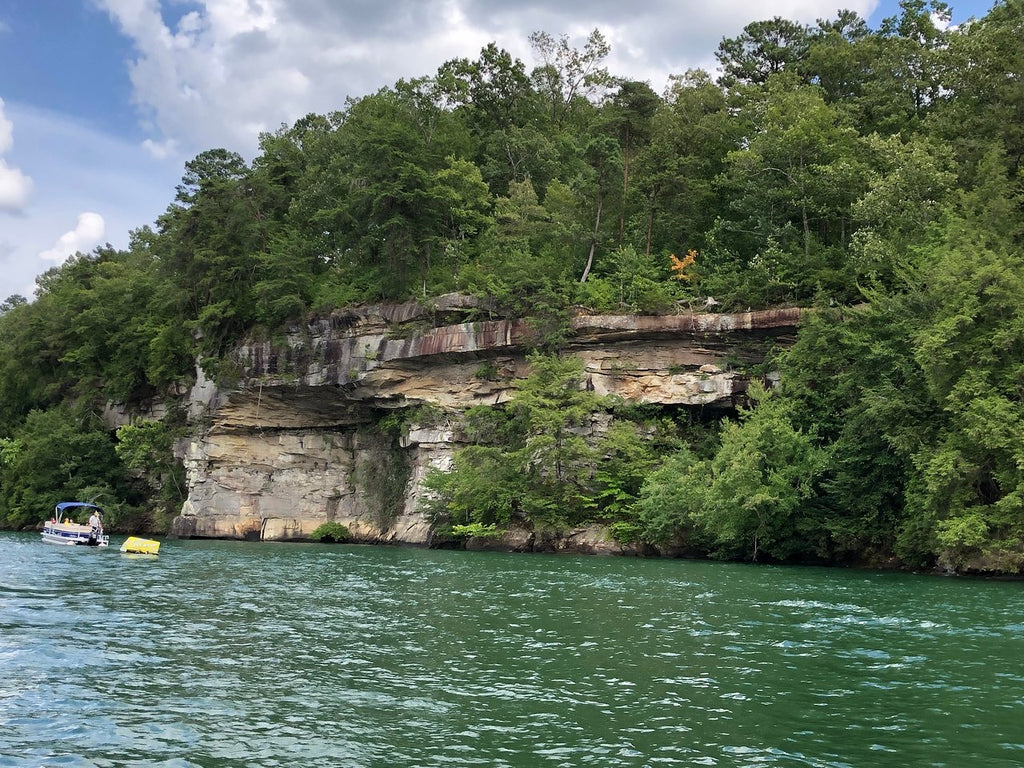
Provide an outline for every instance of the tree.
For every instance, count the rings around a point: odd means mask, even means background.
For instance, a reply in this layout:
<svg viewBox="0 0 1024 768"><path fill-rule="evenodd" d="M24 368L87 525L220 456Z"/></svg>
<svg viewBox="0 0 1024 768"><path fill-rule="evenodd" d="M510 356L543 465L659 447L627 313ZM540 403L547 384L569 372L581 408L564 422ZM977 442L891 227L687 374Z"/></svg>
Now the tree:
<svg viewBox="0 0 1024 768"><path fill-rule="evenodd" d="M269 233L263 211L267 193L238 154L221 148L201 153L186 165L186 172L177 190L176 200L158 220L159 237L151 241L152 254L160 266L161 276L174 290L166 299L176 304L177 322L185 324L197 335L202 355L214 360L238 339L255 317L254 287L258 270L258 255L269 249Z"/></svg>
<svg viewBox="0 0 1024 768"><path fill-rule="evenodd" d="M429 251L437 232L431 232L433 221L432 177L441 166L443 149L429 142L430 131L424 129L434 118L419 116L417 106L405 93L385 89L350 104L339 132L338 149L328 170L332 178L315 216L331 235L333 252L345 257L334 265L342 270L339 279L347 279L350 271L363 271L376 283L379 292L376 298L404 298L426 278Z"/></svg>
<svg viewBox="0 0 1024 768"><path fill-rule="evenodd" d="M620 209L618 241L621 246L624 235L627 206L630 190L630 172L631 162L637 151L651 141L651 122L661 102L660 98L646 82L632 81L624 81L605 107L605 118L610 129L614 131L619 140L622 159L622 205Z"/></svg>
<svg viewBox="0 0 1024 768"><path fill-rule="evenodd" d="M856 131L844 124L838 110L826 104L818 87L800 84L791 74L774 76L747 106L751 116L751 130L743 147L730 153L721 181L735 211L724 226L736 235L731 244L741 255L746 251L749 265L757 259L772 262L781 295L760 300L805 300L822 288L843 298L850 281L844 276L843 251L852 229L850 207L864 186L866 172Z"/></svg>
<svg viewBox="0 0 1024 768"><path fill-rule="evenodd" d="M751 393L758 405L742 413L741 423L726 423L721 432L721 442L712 459L700 459L689 449L680 450L645 480L636 509L645 540L679 549L705 546L720 557L758 560L765 556L774 559L786 559L803 550L801 520L822 466L822 454L814 445L814 436L793 426L790 402L755 387Z"/></svg>
<svg viewBox="0 0 1024 768"><path fill-rule="evenodd" d="M496 235L500 240L521 245L526 248L537 245L544 237L550 218L545 208L541 205L532 180L528 178L521 182L509 182L507 196L497 197L494 202L494 216L496 228Z"/></svg>
<svg viewBox="0 0 1024 768"><path fill-rule="evenodd" d="M636 158L633 187L642 195L644 208L639 226L645 253L649 255L656 251L676 252L691 248L703 249L705 234L720 211L722 203L717 197L712 182L723 169L727 153L735 148L734 139L738 134L729 113L725 95L705 71L693 70L680 77L673 78L665 97L652 119L650 142L639 151Z"/></svg>
<svg viewBox="0 0 1024 768"><path fill-rule="evenodd" d="M784 559L800 549L798 541L798 519L802 505L813 492L815 480L820 470L820 458L813 446L812 436L794 428L785 401L764 397L754 389L751 394L761 402L738 424L728 424L722 431L722 446L710 463L712 482L707 507L696 511L694 517L697 524L714 536L723 550L732 554L748 553L755 562L763 552L773 558Z"/></svg>
<svg viewBox="0 0 1024 768"><path fill-rule="evenodd" d="M61 396L59 356L59 352L50 348L48 343L53 339L50 314L54 308L46 297L40 297L36 302L20 304L12 307L0 315L0 435L11 435L31 410L45 408L58 400Z"/></svg>
<svg viewBox="0 0 1024 768"><path fill-rule="evenodd" d="M528 496L524 499L524 511L536 522L543 524L576 523L583 517L590 486L593 451L581 433L596 405L596 396L582 387L582 363L575 357L560 357L536 353L530 356L531 375L517 387L516 395L508 406L512 419L522 427L523 443L518 453L518 467L527 479Z"/></svg>
<svg viewBox="0 0 1024 768"><path fill-rule="evenodd" d="M637 504L648 476L663 464L665 457L681 449L682 444L677 435L677 427L671 420L664 418L659 420L632 413L629 405L613 410L613 419L596 447L599 458L595 470L595 487L592 504L598 519L609 521L612 535L622 542L641 540L643 530L637 510Z"/></svg>
<svg viewBox="0 0 1024 768"><path fill-rule="evenodd" d="M873 48L871 74L865 83L860 109L864 134L874 130L884 134L913 132L921 129L922 122L943 98L943 81L948 59L948 45L950 33L947 28L950 17L949 6L937 0L899 0L900 15L884 19L877 34L872 37L869 46Z"/></svg>
<svg viewBox="0 0 1024 768"><path fill-rule="evenodd" d="M614 308L619 311L628 311L657 314L669 311L676 297L672 282L668 279L665 260L660 258L638 253L633 246L625 246L610 253L604 272L606 281L612 285L617 302Z"/></svg>
<svg viewBox="0 0 1024 768"><path fill-rule="evenodd" d="M0 316L20 306L27 304L27 299L19 294L12 294L0 304Z"/></svg>
<svg viewBox="0 0 1024 768"><path fill-rule="evenodd" d="M833 20L818 20L817 27L809 31L809 44L806 56L800 64L800 72L805 80L820 87L826 101L840 109L849 111L851 122L855 124L862 118L858 111L867 80L872 76L872 66L877 53L875 41L865 21L853 11L841 10Z"/></svg>
<svg viewBox="0 0 1024 768"><path fill-rule="evenodd" d="M709 487L709 465L688 448L684 447L665 456L643 482L638 499L632 506L631 511L636 517L641 539L661 547L694 551L706 551L711 548L713 542L696 527L694 514L705 506Z"/></svg>
<svg viewBox="0 0 1024 768"><path fill-rule="evenodd" d="M173 440L181 434L181 430L172 428L167 422L150 421L119 427L116 432L115 452L126 468L140 478L146 484L145 497L155 502L152 506L153 515L149 522L150 527L166 528L173 515L177 513L187 494L183 466L173 455Z"/></svg>
<svg viewBox="0 0 1024 768"><path fill-rule="evenodd" d="M471 244L476 242L479 235L493 226L494 220L491 215L492 199L488 185L484 182L479 168L470 161L453 157L447 158L445 166L435 173L433 181L434 187L433 196L437 207L438 223L437 243L445 273L439 280L438 284L442 291L452 284L452 278L470 254ZM424 293L428 290L424 282ZM427 271L431 268L428 262Z"/></svg>
<svg viewBox="0 0 1024 768"><path fill-rule="evenodd" d="M108 500L123 499L127 496L123 471L115 453L114 442L95 416L75 412L63 405L46 411L34 410L28 416L23 426L0 446L0 519L8 526L17 528L38 522L61 500L99 501L108 507Z"/></svg>
<svg viewBox="0 0 1024 768"><path fill-rule="evenodd" d="M947 145L922 137L912 137L905 141L897 136L882 138L876 135L867 139L868 157L871 169L866 190L852 208L853 219L861 227L851 242L855 272L877 286L894 286L895 276L905 267L912 247L925 239L928 229L944 215L956 180L953 155Z"/></svg>
<svg viewBox="0 0 1024 768"><path fill-rule="evenodd" d="M525 479L501 448L495 446L473 445L460 450L455 456L450 470L446 473L432 467L423 482L427 493L424 499L424 508L435 524L451 526L466 526L475 524L489 530L505 530L514 522L523 517L523 499L525 495Z"/></svg>
<svg viewBox="0 0 1024 768"><path fill-rule="evenodd" d="M788 400L794 428L813 434L823 462L814 493L804 506L800 528L808 549L824 559L862 563L882 563L892 561L896 534L906 523L905 494L912 475L912 457L927 439L935 418L935 404L923 392L923 378L914 358L912 337L920 322L920 297L901 294L891 296L876 290L868 304L850 308L819 306L803 320L796 344L777 359L782 384L778 396Z"/></svg>
<svg viewBox="0 0 1024 768"><path fill-rule="evenodd" d="M256 254L256 280L253 286L255 305L255 322L269 328L275 328L285 322L299 318L314 304L317 284L326 271L329 259L322 231L311 221L310 190L321 185L325 173L333 135L337 127L335 120L327 116L311 114L297 120L293 126L259 136L261 153L253 160L252 171L255 187L264 190L266 196L261 213L267 222L266 247Z"/></svg>
<svg viewBox="0 0 1024 768"><path fill-rule="evenodd" d="M812 436L793 427L787 403L755 388L751 393L758 402L757 407L745 413L741 423L730 423L723 428L720 447L711 461L691 463L682 482L686 518L712 540L718 554L729 557L744 557L756 561L763 555L776 559L784 559L799 551L798 520L802 505L811 496L820 466L820 456L814 448Z"/></svg>
<svg viewBox="0 0 1024 768"><path fill-rule="evenodd" d="M753 22L744 27L743 32L735 38L723 38L715 54L723 71L721 83L728 88L744 85L760 85L766 83L771 76L795 69L806 55L809 47L809 35L807 27L778 17L769 20Z"/></svg>
<svg viewBox="0 0 1024 768"><path fill-rule="evenodd" d="M943 85L949 95L936 105L934 124L936 130L954 146L972 179L985 155L997 144L1001 145L1010 175L1018 173L1024 165L1024 94L1019 86L1024 73L1024 53L1020 41L1024 35L1024 4L1017 0L995 3L988 15L961 25L957 33L949 36L949 66L943 72Z"/></svg>
<svg viewBox="0 0 1024 768"><path fill-rule="evenodd" d="M523 62L492 42L483 47L477 60L472 62L464 58L447 61L439 69L436 79L441 92L453 105L468 107L471 113L470 122L478 137L519 126L528 121L536 107L535 94Z"/></svg>
<svg viewBox="0 0 1024 768"><path fill-rule="evenodd" d="M591 508L593 451L582 434L596 404L596 396L581 387L582 364L575 358L564 358L536 353L530 356L531 374L517 386L516 393L503 412L496 414L490 409L472 409L467 415L467 434L475 443L457 453L449 474L432 473L428 487L436 496L426 503L435 517L463 525L473 523L504 528L516 519L538 528L578 524Z"/></svg>
<svg viewBox="0 0 1024 768"><path fill-rule="evenodd" d="M621 153L618 144L608 136L598 136L591 140L584 149L584 155L590 170L585 188L593 206L593 227L590 239L587 260L580 279L580 283L585 283L593 266L596 250L601 238L601 225L605 202L610 190L611 181L621 166Z"/></svg>
<svg viewBox="0 0 1024 768"><path fill-rule="evenodd" d="M1016 240L1021 226L991 227L991 209L1006 211L1012 188L1007 178L965 198L962 209L939 230L929 251L929 281L924 289L930 312L914 340L915 360L922 370L927 389L941 410L934 437L913 456L918 475L908 494L908 504L920 509L926 531L934 535L939 559L950 568L985 567L1008 571L1024 570L1024 452L1018 439L1024 420L1019 374L1024 370L1024 316L1018 299L1024 289L1024 267Z"/></svg>
<svg viewBox="0 0 1024 768"><path fill-rule="evenodd" d="M547 33L539 31L531 34L529 40L540 65L533 71L532 78L537 88L547 99L550 105L550 118L553 125L560 129L578 107L577 101L593 97L612 84L613 80L607 70L600 65L612 50L600 30L596 29L590 33L582 50L571 47L568 36L563 34L557 40Z"/></svg>

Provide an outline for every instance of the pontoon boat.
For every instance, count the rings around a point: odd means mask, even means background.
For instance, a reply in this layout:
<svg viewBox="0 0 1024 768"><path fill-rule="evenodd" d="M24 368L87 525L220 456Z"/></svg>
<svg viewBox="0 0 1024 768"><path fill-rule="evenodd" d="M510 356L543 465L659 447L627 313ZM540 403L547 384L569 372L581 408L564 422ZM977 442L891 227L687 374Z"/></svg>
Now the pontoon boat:
<svg viewBox="0 0 1024 768"><path fill-rule="evenodd" d="M86 516L91 517L94 512L99 519L102 515L102 509L95 505L82 502L61 502L56 505L53 517L44 523L42 538L43 542L68 545L96 546L105 547L109 545L109 537L103 534L101 525L91 525L87 523L75 522L76 518L84 520Z"/></svg>

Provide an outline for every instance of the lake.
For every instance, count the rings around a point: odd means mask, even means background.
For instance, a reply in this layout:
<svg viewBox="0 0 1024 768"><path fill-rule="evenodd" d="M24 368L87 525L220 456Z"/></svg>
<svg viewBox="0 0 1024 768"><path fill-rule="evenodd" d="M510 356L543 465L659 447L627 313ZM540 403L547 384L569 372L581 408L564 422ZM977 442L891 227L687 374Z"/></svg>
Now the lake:
<svg viewBox="0 0 1024 768"><path fill-rule="evenodd" d="M36 534L0 533L0 766L368 766L391 767L464 766L941 766L1024 766L1024 583L818 568L775 567L672 560L524 555L369 547L169 540L158 558L121 555L117 536L107 551L44 545Z"/></svg>

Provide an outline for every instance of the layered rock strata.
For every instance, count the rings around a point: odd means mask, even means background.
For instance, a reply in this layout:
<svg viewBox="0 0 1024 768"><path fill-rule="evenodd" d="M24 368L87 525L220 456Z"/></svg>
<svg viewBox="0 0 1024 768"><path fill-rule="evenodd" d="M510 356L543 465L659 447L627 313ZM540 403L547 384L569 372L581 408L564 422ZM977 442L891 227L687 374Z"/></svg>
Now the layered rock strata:
<svg viewBox="0 0 1024 768"><path fill-rule="evenodd" d="M309 326L293 329L284 340L242 346L233 358L241 377L234 386L216 386L200 375L192 394L193 439L178 447L188 475L188 498L171 528L174 536L303 541L326 520L344 523L358 542L431 543L431 525L418 511L423 479L430 467L448 468L459 443L459 417L468 406L501 404L511 399L516 381L528 375L527 351L534 339L531 323L517 320L450 321L455 313L483 312L460 297L446 297L428 309L414 304L379 306L337 313ZM583 359L586 388L638 402L697 408L732 408L747 386L743 371L762 361L772 345L790 343L800 317L799 308L734 314L682 314L667 316L573 316L567 352ZM606 552L620 551L600 531L570 531L554 539L521 532L502 544L505 548ZM386 418L400 410L405 418Z"/></svg>

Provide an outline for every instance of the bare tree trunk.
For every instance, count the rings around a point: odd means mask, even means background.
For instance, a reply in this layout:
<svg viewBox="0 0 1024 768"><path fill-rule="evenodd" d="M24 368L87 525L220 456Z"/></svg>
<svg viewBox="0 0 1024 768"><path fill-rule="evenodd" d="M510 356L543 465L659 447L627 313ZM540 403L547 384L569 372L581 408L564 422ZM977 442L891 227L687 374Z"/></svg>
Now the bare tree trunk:
<svg viewBox="0 0 1024 768"><path fill-rule="evenodd" d="M809 222L806 201L802 202L802 213L804 237L804 242L805 258L809 259L810 245L810 235Z"/></svg>
<svg viewBox="0 0 1024 768"><path fill-rule="evenodd" d="M804 242L805 258L809 258L810 246L810 235L809 220L807 208L806 185L804 161L802 156L800 160L801 182L800 188L801 194L801 209L804 234Z"/></svg>
<svg viewBox="0 0 1024 768"><path fill-rule="evenodd" d="M422 290L424 298L427 294L427 280L430 269L431 253L431 248L429 242L426 247L426 261L425 268L422 274Z"/></svg>
<svg viewBox="0 0 1024 768"><path fill-rule="evenodd" d="M623 194L620 209L618 239L618 244L621 248L624 236L624 225L626 208L628 196L629 172L630 148L630 132L627 124L624 146L623 157Z"/></svg>
<svg viewBox="0 0 1024 768"><path fill-rule="evenodd" d="M646 237L645 255L649 258L651 251L651 246L656 205L657 193L653 192L649 200L649 207L647 228Z"/></svg>
<svg viewBox="0 0 1024 768"><path fill-rule="evenodd" d="M585 283L587 280L592 267L596 248L603 205L603 195L598 197L598 204L594 230L590 246L588 258L583 274L580 280L581 283Z"/></svg>

